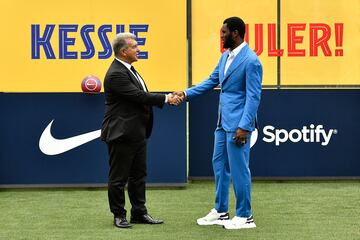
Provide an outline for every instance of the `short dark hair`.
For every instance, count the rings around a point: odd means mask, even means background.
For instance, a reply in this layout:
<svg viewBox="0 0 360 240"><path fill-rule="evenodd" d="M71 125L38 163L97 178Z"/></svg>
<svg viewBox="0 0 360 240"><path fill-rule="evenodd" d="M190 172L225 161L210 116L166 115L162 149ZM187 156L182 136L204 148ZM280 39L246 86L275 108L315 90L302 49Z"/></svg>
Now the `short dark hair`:
<svg viewBox="0 0 360 240"><path fill-rule="evenodd" d="M237 17L231 17L224 20L223 24L227 24L227 26L231 32L235 31L236 30L238 31L241 38L244 38L245 34L245 24L243 20L241 18Z"/></svg>

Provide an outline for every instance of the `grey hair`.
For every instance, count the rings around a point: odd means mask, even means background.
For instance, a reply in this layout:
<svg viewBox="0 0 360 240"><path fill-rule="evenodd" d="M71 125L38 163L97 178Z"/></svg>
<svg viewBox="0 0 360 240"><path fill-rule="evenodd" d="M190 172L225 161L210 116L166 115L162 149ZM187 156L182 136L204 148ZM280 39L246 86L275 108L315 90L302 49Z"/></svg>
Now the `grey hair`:
<svg viewBox="0 0 360 240"><path fill-rule="evenodd" d="M126 40L129 39L136 39L136 36L133 34L129 32L124 32L126 33L121 33L117 34L114 40L113 41L113 45L112 43L114 55L117 56L121 49L128 48L128 44Z"/></svg>

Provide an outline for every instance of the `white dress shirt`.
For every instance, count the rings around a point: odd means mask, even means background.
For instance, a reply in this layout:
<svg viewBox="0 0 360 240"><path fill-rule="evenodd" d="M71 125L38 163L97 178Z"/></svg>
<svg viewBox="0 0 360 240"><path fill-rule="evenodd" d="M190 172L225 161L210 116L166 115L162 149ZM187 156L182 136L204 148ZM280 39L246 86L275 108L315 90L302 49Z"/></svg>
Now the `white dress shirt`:
<svg viewBox="0 0 360 240"><path fill-rule="evenodd" d="M234 49L233 50L229 52L229 55L226 62L224 70L224 75L226 75L226 73L229 67L233 61L234 59L241 50L246 44L245 40L243 43L242 43Z"/></svg>

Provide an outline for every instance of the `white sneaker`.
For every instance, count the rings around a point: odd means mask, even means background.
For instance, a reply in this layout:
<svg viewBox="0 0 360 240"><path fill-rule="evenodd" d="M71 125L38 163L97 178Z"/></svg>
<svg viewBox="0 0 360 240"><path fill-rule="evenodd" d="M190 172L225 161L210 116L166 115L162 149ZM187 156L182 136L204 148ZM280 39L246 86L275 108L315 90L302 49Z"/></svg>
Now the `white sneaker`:
<svg viewBox="0 0 360 240"><path fill-rule="evenodd" d="M255 228L256 226L254 222L253 216L251 214L251 216L247 218L239 217L235 216L234 218L229 221L228 221L222 226L226 229L240 229L251 228Z"/></svg>
<svg viewBox="0 0 360 240"><path fill-rule="evenodd" d="M212 209L206 216L201 218L197 219L197 224L200 225L224 225L226 221L229 221L229 214L227 213L218 213L216 209Z"/></svg>

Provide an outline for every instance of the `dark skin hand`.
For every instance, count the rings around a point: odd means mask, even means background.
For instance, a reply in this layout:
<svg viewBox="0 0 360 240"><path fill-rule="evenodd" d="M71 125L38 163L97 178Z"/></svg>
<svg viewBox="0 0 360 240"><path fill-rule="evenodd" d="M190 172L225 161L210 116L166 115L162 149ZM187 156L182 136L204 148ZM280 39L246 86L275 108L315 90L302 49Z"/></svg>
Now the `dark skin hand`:
<svg viewBox="0 0 360 240"><path fill-rule="evenodd" d="M235 136L233 138L235 141L237 145L241 146L247 143L248 139L249 131L238 128L236 131ZM180 91L176 92L175 92L172 94L179 96L181 101L183 101L185 100L185 96L184 92Z"/></svg>
<svg viewBox="0 0 360 240"><path fill-rule="evenodd" d="M233 138L235 141L237 145L243 145L247 143L248 139L248 137L249 131L241 129L242 128L238 128L236 131L235 136Z"/></svg>

